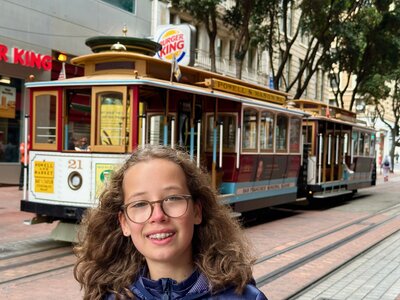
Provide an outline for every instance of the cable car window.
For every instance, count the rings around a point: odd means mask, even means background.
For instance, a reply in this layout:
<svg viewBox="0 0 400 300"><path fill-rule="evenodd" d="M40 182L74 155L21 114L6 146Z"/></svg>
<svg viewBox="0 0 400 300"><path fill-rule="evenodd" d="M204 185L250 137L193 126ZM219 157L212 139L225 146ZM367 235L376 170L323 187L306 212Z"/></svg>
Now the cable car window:
<svg viewBox="0 0 400 300"><path fill-rule="evenodd" d="M290 121L290 140L289 146L291 154L292 153L296 153L300 152L300 141L301 123L301 119L297 118L291 118Z"/></svg>
<svg viewBox="0 0 400 300"><path fill-rule="evenodd" d="M275 116L272 112L265 111L261 113L260 124L260 145L261 151L273 151L274 134L275 128L274 130L275 124Z"/></svg>
<svg viewBox="0 0 400 300"><path fill-rule="evenodd" d="M375 154L375 137L376 137L375 133L373 133L371 134L370 145L370 155L372 158Z"/></svg>
<svg viewBox="0 0 400 300"><path fill-rule="evenodd" d="M33 143L35 148L40 149L45 149L52 150L57 148L57 139L56 135L57 129L57 91L52 92L40 92L34 93L34 102L33 135Z"/></svg>
<svg viewBox="0 0 400 300"><path fill-rule="evenodd" d="M304 126L303 127L303 133L304 143L307 144L312 144L313 134L313 127L310 125L306 125Z"/></svg>
<svg viewBox="0 0 400 300"><path fill-rule="evenodd" d="M287 151L288 128L288 117L287 117L283 115L279 115L277 116L276 135L276 151L280 152L284 152Z"/></svg>
<svg viewBox="0 0 400 300"><path fill-rule="evenodd" d="M358 134L360 134L356 131L353 131L352 135L353 151L353 155L358 155Z"/></svg>
<svg viewBox="0 0 400 300"><path fill-rule="evenodd" d="M223 126L223 147L225 151L235 151L236 131L236 116L231 114L218 114L218 122L222 122ZM213 135L214 123L214 114L207 115L207 133L206 144L207 142L206 149L211 150L213 146L214 134ZM219 126L217 126L217 140L218 140L220 132Z"/></svg>
<svg viewBox="0 0 400 300"><path fill-rule="evenodd" d="M209 115L208 117L207 115L207 131L206 144L206 148L209 150L211 150L213 146L214 138L214 132L213 134L214 126L214 117L213 115Z"/></svg>
<svg viewBox="0 0 400 300"><path fill-rule="evenodd" d="M127 88L124 86L110 86L106 87L92 87L92 99L91 132L89 150L94 151L117 152L122 152L126 151L126 147L127 107Z"/></svg>
<svg viewBox="0 0 400 300"><path fill-rule="evenodd" d="M365 133L364 136L364 155L366 156L370 156L370 135L367 133Z"/></svg>
<svg viewBox="0 0 400 300"><path fill-rule="evenodd" d="M122 93L114 92L112 93L100 93L98 97L100 105L99 132L100 130L100 140L98 144L103 145L112 146L121 145L124 143L122 142L123 136L122 131L124 126L123 121L123 106L122 101L123 97Z"/></svg>
<svg viewBox="0 0 400 300"><path fill-rule="evenodd" d="M151 145L163 145L164 143L164 139L166 139L166 144L171 144L171 125L172 115L168 115L167 134L167 136L163 136L165 135L165 126L164 122L165 118L165 115L151 115L149 118L149 123L148 140Z"/></svg>
<svg viewBox="0 0 400 300"><path fill-rule="evenodd" d="M224 149L228 150L235 150L236 130L236 116L232 115L220 115L220 118L223 124L223 145Z"/></svg>
<svg viewBox="0 0 400 300"><path fill-rule="evenodd" d="M64 150L80 150L81 146L80 141L85 139L90 141L91 110L91 89L68 89L65 94L66 100L66 107L64 119L65 123L64 125L66 138L64 142Z"/></svg>
<svg viewBox="0 0 400 300"><path fill-rule="evenodd" d="M359 145L358 147L359 151L359 155L364 155L364 149L365 151L364 146L365 134L362 132L360 132L359 135L359 141L358 139Z"/></svg>
<svg viewBox="0 0 400 300"><path fill-rule="evenodd" d="M243 115L243 136L242 147L244 151L248 150L252 151L256 151L257 149L257 135L258 113L256 110L250 109L245 109Z"/></svg>

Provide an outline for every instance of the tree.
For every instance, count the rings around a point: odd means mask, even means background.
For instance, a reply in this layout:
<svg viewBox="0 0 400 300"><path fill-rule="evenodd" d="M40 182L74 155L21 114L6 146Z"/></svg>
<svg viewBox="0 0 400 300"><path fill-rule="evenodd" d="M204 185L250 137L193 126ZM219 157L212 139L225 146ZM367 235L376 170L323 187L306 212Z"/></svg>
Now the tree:
<svg viewBox="0 0 400 300"><path fill-rule="evenodd" d="M235 36L235 42L234 51L236 67L236 77L241 79L242 73L242 69L243 61L248 50L250 43L250 28L249 30L251 15L252 15L256 0L248 0L244 1L236 0L236 4L226 11L226 13L224 16L224 22L233 29Z"/></svg>
<svg viewBox="0 0 400 300"><path fill-rule="evenodd" d="M280 86L284 88L284 91L289 92L295 87L296 91L294 97L299 98L301 97L315 73L320 68L326 70L331 66L325 62L330 55L331 45L342 25L347 20L346 15L350 14L357 9L360 1L341 0L335 1L322 0L318 1L312 0L295 1L291 0L282 0L276 1L270 0L268 5L264 11L264 14L259 16L263 21L254 22L261 25L253 31L255 36L254 40L267 50L271 61L279 60L279 64L275 66L271 63L271 69L274 80L274 88L278 90ZM307 44L305 56L302 58L299 70L293 77L289 78L285 72L294 46L299 43L302 38L302 44ZM300 10L299 22L294 23L294 12Z"/></svg>
<svg viewBox="0 0 400 300"><path fill-rule="evenodd" d="M293 85L297 85L295 98L301 97L308 85L312 77L318 69L327 70L326 59L330 56L332 44L343 29L343 26L347 23L349 19L359 8L363 1L340 0L336 1L322 0L324 1L304 0L298 5L302 12L299 24L302 35L308 36L307 52L297 75L288 86L288 91Z"/></svg>
<svg viewBox="0 0 400 300"><path fill-rule="evenodd" d="M378 101L377 99L375 102L375 110L381 121L390 129L390 133L392 140L390 151L391 163L393 169L394 164L395 148L400 146L400 135L399 131L400 127L400 67L390 75L392 86L388 87L390 92L387 98L383 100ZM385 116L387 113L385 110L384 101L388 102L390 107L390 113L393 114L393 123L389 122Z"/></svg>
<svg viewBox="0 0 400 300"><path fill-rule="evenodd" d="M395 1L374 1L371 5L368 1L360 6L349 17L348 21L343 25L336 38L336 45L335 50L330 52L330 57L324 62L327 65L331 64L332 68L331 73L333 76L331 78L334 83L333 89L337 103L344 108L343 96L349 86L351 76L355 77L355 84L353 87L351 99L348 109L352 110L355 104L357 98L362 97L369 99L379 99L387 97L389 91L385 84L389 77L391 70L396 69L399 62L399 47L400 21L397 9L393 10L391 4ZM340 84L343 79L347 82L344 84Z"/></svg>
<svg viewBox="0 0 400 300"><path fill-rule="evenodd" d="M211 63L211 71L216 73L216 64L215 43L217 35L217 20L219 17L217 7L223 0L172 0L171 2L174 7L181 9L185 11L191 15L194 19L201 23L205 26L209 39L209 51Z"/></svg>

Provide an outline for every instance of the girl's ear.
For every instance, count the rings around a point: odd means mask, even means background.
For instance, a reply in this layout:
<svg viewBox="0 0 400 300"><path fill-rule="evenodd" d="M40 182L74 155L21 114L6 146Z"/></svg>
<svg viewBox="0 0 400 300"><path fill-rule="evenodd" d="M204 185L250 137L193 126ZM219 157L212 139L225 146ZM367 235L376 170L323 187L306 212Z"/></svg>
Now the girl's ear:
<svg viewBox="0 0 400 300"><path fill-rule="evenodd" d="M194 224L197 225L201 224L202 220L202 207L200 201L196 201L195 203L194 201Z"/></svg>
<svg viewBox="0 0 400 300"><path fill-rule="evenodd" d="M130 234L130 229L127 223L127 221L124 213L123 212L119 212L118 216L121 229L124 236L129 236Z"/></svg>

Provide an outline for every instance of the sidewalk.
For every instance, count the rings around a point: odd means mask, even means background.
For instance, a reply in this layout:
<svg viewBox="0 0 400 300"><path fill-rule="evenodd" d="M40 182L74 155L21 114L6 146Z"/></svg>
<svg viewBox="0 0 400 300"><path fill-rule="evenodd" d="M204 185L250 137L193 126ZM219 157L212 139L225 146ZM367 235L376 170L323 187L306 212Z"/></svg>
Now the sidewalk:
<svg viewBox="0 0 400 300"><path fill-rule="evenodd" d="M400 162L394 164L393 173L389 173L389 182L392 178L393 179L400 177ZM383 177L381 168L378 165L376 170L377 174L377 184L383 183Z"/></svg>
<svg viewBox="0 0 400 300"><path fill-rule="evenodd" d="M295 298L301 300L309 300L316 299L321 300L326 299L345 300L349 299L353 300L400 300L400 231L396 232L353 260L341 267L326 278L312 286L302 295ZM400 182L400 164L396 164L394 172L389 175L389 182ZM384 184L383 178L378 169L377 180L377 185Z"/></svg>
<svg viewBox="0 0 400 300"><path fill-rule="evenodd" d="M295 299L305 300L316 299L332 299L339 300L343 299L386 300L391 300L400 299L400 232L397 232L374 247L350 263L344 266L324 280L316 285L301 296Z"/></svg>

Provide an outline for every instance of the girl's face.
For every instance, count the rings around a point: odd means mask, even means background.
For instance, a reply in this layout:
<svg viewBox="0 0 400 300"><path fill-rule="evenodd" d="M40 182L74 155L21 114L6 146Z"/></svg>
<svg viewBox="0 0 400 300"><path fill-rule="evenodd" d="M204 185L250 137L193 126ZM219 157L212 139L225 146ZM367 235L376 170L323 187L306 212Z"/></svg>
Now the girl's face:
<svg viewBox="0 0 400 300"><path fill-rule="evenodd" d="M192 256L192 240L195 224L200 224L202 219L201 206L188 199L188 210L181 217L173 218L164 214L159 203L153 205L153 212L150 218L145 222L141 224L134 223L121 212L119 218L123 234L130 237L135 246L138 250L145 258L151 274L154 266L162 264L164 267L169 266L175 268L182 266L192 266L193 261ZM127 170L123 181L124 203L126 204L140 200L145 200L152 202L165 198L171 195L190 195L185 175L181 167L170 161L163 159L152 159L152 160L138 163Z"/></svg>

